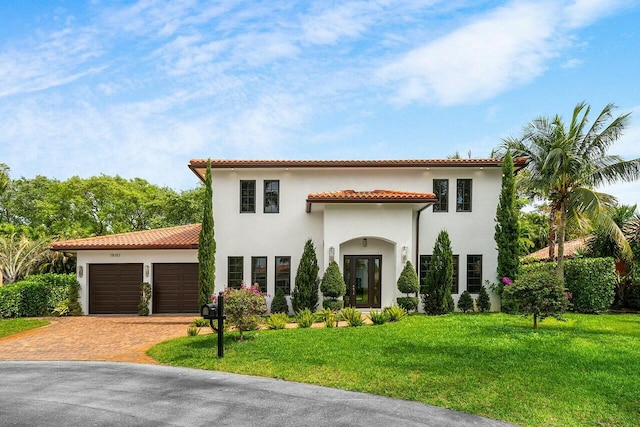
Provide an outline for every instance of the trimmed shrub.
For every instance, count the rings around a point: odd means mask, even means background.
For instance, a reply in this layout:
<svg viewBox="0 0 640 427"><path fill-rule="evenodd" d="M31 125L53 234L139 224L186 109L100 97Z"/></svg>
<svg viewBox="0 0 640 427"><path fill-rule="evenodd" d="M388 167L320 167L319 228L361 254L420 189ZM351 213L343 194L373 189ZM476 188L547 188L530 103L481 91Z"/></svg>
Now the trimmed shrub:
<svg viewBox="0 0 640 427"><path fill-rule="evenodd" d="M406 313L401 307L397 306L388 306L383 309L383 311L388 317L390 322L398 321L399 320L406 316Z"/></svg>
<svg viewBox="0 0 640 427"><path fill-rule="evenodd" d="M266 300L264 294L260 292L257 286L247 287L243 285L240 289L228 288L224 290L224 312L227 317L228 324L235 327L239 332L239 340L243 341L243 331L256 330L261 322L261 317L267 310Z"/></svg>
<svg viewBox="0 0 640 427"><path fill-rule="evenodd" d="M324 309L328 309L336 311L340 311L343 308L344 302L342 299L326 299L325 301L324 299L322 304Z"/></svg>
<svg viewBox="0 0 640 427"><path fill-rule="evenodd" d="M468 290L465 290L460 296L457 307L461 311L465 313L468 311L474 311L474 302L472 297Z"/></svg>
<svg viewBox="0 0 640 427"><path fill-rule="evenodd" d="M59 274L50 273L38 275L31 275L18 282L0 287L0 317L4 318L13 317L35 317L50 314L67 299L71 298L67 312L71 314L82 314L77 298L80 287L74 274ZM75 292L75 299L72 297Z"/></svg>
<svg viewBox="0 0 640 427"><path fill-rule="evenodd" d="M271 314L278 313L283 313L288 314L289 310L285 294L283 289L279 288L276 292L274 297L271 303L270 310Z"/></svg>
<svg viewBox="0 0 640 427"><path fill-rule="evenodd" d="M346 292L346 285L338 265L335 261L331 261L326 269L321 282L320 288L324 297L333 298L338 298L343 296Z"/></svg>
<svg viewBox="0 0 640 427"><path fill-rule="evenodd" d="M273 313L268 316L265 322L269 329L284 329L287 324L289 319L287 313L278 312L280 313Z"/></svg>
<svg viewBox="0 0 640 427"><path fill-rule="evenodd" d="M567 260L564 267L566 288L572 295L573 311L584 313L595 313L608 310L613 302L615 297L616 278L615 273L615 264L612 258L584 258ZM521 268L524 273L539 271L554 272L557 264L554 262L527 264Z"/></svg>
<svg viewBox="0 0 640 427"><path fill-rule="evenodd" d="M361 312L354 308L349 307L342 310L341 313L342 318L346 321L347 325L351 327L356 327L364 325L364 319Z"/></svg>
<svg viewBox="0 0 640 427"><path fill-rule="evenodd" d="M491 302L490 297L487 290L485 286L482 286L480 290L479 294L476 300L476 305L479 311L482 312L487 312L491 310Z"/></svg>
<svg viewBox="0 0 640 427"><path fill-rule="evenodd" d="M399 297L398 296L397 301L398 306L405 310L408 314L409 313L418 309L417 308L419 303L419 298L417 297Z"/></svg>
<svg viewBox="0 0 640 427"><path fill-rule="evenodd" d="M383 311L372 310L369 314L370 319L374 325L380 325L385 323L389 321L389 316L387 312Z"/></svg>
<svg viewBox="0 0 640 427"><path fill-rule="evenodd" d="M628 287L626 293L625 301L629 308L636 309L640 309L640 283L634 283Z"/></svg>
<svg viewBox="0 0 640 427"><path fill-rule="evenodd" d="M533 328L537 329L538 323L538 319L542 320L547 317L552 316L559 319L568 306L568 299L564 289L555 272L556 271L544 271L523 272L518 280L512 284L504 287L503 294L503 298L520 313L524 315L533 315Z"/></svg>

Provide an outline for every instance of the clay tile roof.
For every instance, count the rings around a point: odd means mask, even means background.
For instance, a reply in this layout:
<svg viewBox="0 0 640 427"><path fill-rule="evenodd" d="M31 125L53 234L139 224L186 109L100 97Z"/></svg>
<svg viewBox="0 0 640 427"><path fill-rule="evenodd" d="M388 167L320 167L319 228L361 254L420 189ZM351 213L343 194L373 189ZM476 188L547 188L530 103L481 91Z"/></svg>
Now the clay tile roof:
<svg viewBox="0 0 640 427"><path fill-rule="evenodd" d="M201 228L201 224L191 224L182 226L140 231L64 241L56 242L52 243L51 249L61 251L124 249L198 249L199 235Z"/></svg>
<svg viewBox="0 0 640 427"><path fill-rule="evenodd" d="M571 240L564 242L564 254L565 258L573 258L579 250L587 248L586 247L587 238L583 237ZM548 259L549 247L544 248L532 253L525 256L527 258L542 260ZM557 256L557 243L554 248L554 260Z"/></svg>
<svg viewBox="0 0 640 427"><path fill-rule="evenodd" d="M432 193L411 192L388 190L358 191L350 190L341 190L339 191L330 192L310 193L307 197L307 213L311 212L311 204L314 203L421 203L432 204L437 201L436 196Z"/></svg>

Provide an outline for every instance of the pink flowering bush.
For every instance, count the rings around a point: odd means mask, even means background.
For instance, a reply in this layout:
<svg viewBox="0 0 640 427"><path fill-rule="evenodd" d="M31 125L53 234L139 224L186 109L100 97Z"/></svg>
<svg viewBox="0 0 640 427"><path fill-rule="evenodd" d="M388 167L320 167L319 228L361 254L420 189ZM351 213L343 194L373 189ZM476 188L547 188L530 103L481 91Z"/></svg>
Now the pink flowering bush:
<svg viewBox="0 0 640 427"><path fill-rule="evenodd" d="M253 286L247 286L243 283L240 289L228 288L223 292L224 300L224 311L228 324L236 328L239 332L239 341L244 340L243 331L256 330L262 320L261 316L265 314L267 310L265 294L259 291L257 284Z"/></svg>

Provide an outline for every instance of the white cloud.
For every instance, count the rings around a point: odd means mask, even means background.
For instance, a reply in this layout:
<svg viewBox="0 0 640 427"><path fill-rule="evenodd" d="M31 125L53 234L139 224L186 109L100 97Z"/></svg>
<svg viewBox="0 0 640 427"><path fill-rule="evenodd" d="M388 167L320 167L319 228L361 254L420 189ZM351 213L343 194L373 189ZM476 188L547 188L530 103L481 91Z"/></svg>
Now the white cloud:
<svg viewBox="0 0 640 427"><path fill-rule="evenodd" d="M630 3L628 0L575 0L567 6L565 11L567 18L567 25L571 28L579 28L591 24L597 20L610 15L616 12Z"/></svg>

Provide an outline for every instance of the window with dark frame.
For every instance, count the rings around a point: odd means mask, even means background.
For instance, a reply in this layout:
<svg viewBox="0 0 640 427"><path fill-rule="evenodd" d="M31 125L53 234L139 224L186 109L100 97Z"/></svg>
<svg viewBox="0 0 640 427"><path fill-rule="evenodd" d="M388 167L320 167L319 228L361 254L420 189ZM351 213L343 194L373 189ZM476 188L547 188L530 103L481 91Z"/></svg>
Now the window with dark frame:
<svg viewBox="0 0 640 427"><path fill-rule="evenodd" d="M240 213L255 213L256 209L256 180L240 180Z"/></svg>
<svg viewBox="0 0 640 427"><path fill-rule="evenodd" d="M438 201L433 205L433 212L448 212L448 187L449 179L433 179L433 191Z"/></svg>
<svg viewBox="0 0 640 427"><path fill-rule="evenodd" d="M252 257L251 280L251 284L252 286L257 283L259 288L260 292L267 293L267 257Z"/></svg>
<svg viewBox="0 0 640 427"><path fill-rule="evenodd" d="M420 265L419 272L420 288L422 293L425 278L426 278L429 265L431 259L431 255L420 255ZM453 255L452 261L453 263L452 288L452 294L459 294L459 255Z"/></svg>
<svg viewBox="0 0 640 427"><path fill-rule="evenodd" d="M471 212L472 206L472 179L458 179L456 187L456 212Z"/></svg>
<svg viewBox="0 0 640 427"><path fill-rule="evenodd" d="M239 289L243 281L243 257L231 256L228 258L228 262L227 283L229 287Z"/></svg>
<svg viewBox="0 0 640 427"><path fill-rule="evenodd" d="M482 286L482 255L467 255L467 290L471 293L479 293Z"/></svg>
<svg viewBox="0 0 640 427"><path fill-rule="evenodd" d="M275 256L275 289L276 293L279 289L283 290L285 295L289 295L291 291L291 256Z"/></svg>
<svg viewBox="0 0 640 427"><path fill-rule="evenodd" d="M264 213L279 213L279 180L264 180Z"/></svg>

